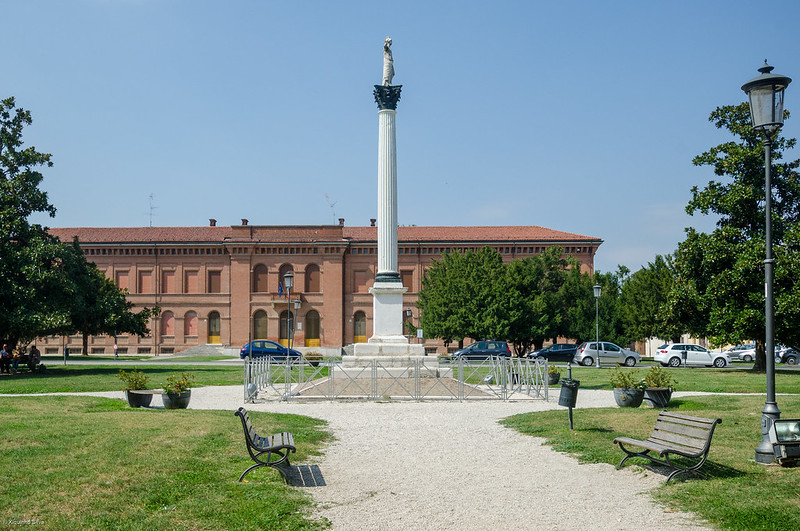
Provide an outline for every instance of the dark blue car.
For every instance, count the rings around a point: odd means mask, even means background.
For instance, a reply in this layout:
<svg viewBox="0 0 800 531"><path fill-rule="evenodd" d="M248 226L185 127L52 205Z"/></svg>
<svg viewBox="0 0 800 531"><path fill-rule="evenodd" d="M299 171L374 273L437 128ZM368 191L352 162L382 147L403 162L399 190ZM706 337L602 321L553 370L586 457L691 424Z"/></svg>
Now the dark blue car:
<svg viewBox="0 0 800 531"><path fill-rule="evenodd" d="M287 351L289 357L293 359L299 359L303 355L298 351L285 347L275 342L267 340L256 340L250 342L243 347L240 352L240 357L243 359L250 355L254 358L264 357L268 357L272 360L277 361L285 361L287 357Z"/></svg>

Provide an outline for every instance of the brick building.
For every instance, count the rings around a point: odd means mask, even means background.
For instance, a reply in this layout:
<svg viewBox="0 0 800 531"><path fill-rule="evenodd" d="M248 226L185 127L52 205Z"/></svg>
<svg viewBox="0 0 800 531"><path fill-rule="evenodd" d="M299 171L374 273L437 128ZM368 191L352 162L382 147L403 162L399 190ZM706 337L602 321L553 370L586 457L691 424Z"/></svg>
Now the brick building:
<svg viewBox="0 0 800 531"><path fill-rule="evenodd" d="M207 227L55 228L49 231L67 243L77 236L87 259L129 293L129 300L139 307L158 305L162 314L152 320L150 337L117 336L119 353L174 353L199 345L211 344L238 347L251 338L279 340L286 345L288 309L286 293L278 294L284 273L292 271L295 279L290 299L299 301L296 317L295 345L299 347L339 348L347 344L366 341L372 334L372 296L368 291L377 270L377 229L374 225L366 227L346 227L341 219L339 225L311 226L255 226L242 219L242 225L219 227L213 219ZM398 227L398 262L403 284L408 288L403 305L412 310L412 323L418 323L419 311L415 305L425 269L443 253L476 250L486 246L496 249L506 262L540 253L548 246L558 246L579 261L583 271L593 272L593 256L603 240L534 226L490 227ZM65 347L76 353L80 351L81 338L43 338L46 354ZM114 337L90 337L90 353L113 353ZM428 351L443 350L439 341L425 340Z"/></svg>

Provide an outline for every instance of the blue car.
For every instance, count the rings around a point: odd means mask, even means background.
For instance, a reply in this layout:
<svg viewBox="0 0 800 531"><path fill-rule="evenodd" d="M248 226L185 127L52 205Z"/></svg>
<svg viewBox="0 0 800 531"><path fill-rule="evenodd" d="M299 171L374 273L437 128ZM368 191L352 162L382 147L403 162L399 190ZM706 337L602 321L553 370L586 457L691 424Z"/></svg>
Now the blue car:
<svg viewBox="0 0 800 531"><path fill-rule="evenodd" d="M250 342L243 347L240 352L240 357L243 359L250 355L254 358L267 357L275 361L286 361L288 351L289 358L294 359L298 359L302 357L301 353L293 349L289 349L275 342L267 340L256 340Z"/></svg>

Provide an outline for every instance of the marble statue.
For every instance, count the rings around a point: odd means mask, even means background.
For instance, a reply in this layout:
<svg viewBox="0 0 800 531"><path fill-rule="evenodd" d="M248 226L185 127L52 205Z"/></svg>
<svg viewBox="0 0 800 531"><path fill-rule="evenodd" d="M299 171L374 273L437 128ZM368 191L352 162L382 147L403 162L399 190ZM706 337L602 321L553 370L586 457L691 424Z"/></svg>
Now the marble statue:
<svg viewBox="0 0 800 531"><path fill-rule="evenodd" d="M386 37L383 48L383 80L382 84L385 86L391 86L393 77L395 73L393 65L393 59L391 50L392 40L390 37Z"/></svg>

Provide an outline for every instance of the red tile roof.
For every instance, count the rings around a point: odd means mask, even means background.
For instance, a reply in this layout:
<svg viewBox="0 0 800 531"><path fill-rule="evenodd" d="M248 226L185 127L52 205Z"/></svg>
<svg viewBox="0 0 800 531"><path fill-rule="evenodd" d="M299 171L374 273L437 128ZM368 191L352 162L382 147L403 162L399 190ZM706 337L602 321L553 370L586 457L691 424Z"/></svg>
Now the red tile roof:
<svg viewBox="0 0 800 531"><path fill-rule="evenodd" d="M377 241L377 227L303 226L268 226L243 225L239 226L163 227L100 227L50 228L49 232L67 243L77 236L80 242L85 244L152 243L190 243L257 242L293 242L340 241L345 240L371 242ZM603 243L600 238L564 232L536 226L423 227L412 227L400 226L398 230L398 240L404 242L537 242L558 242Z"/></svg>

